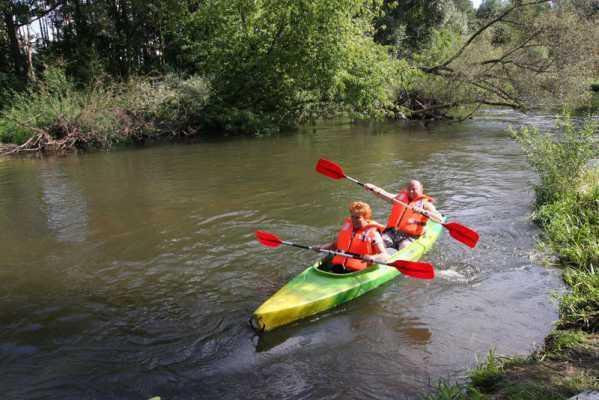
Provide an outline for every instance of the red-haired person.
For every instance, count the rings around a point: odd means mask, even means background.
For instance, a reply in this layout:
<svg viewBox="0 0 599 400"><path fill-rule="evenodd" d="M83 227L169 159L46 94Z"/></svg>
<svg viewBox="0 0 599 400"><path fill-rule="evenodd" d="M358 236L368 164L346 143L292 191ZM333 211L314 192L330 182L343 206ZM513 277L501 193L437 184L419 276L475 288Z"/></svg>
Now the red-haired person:
<svg viewBox="0 0 599 400"><path fill-rule="evenodd" d="M333 272L340 273L358 271L367 268L371 263L382 262L386 262L387 254L380 231L385 227L376 222L371 220L372 212L370 206L366 203L358 201L351 203L349 209L350 213L350 217L345 220L341 229L338 234L336 241L322 247L323 249L344 251L350 253L361 255L366 261L335 255L324 269L329 269Z"/></svg>
<svg viewBox="0 0 599 400"><path fill-rule="evenodd" d="M370 183L365 184L365 188L373 193L378 197L392 204L392 209L387 224L386 228L383 232L382 236L386 247L398 249L402 249L424 234L427 217L409 208L394 201L396 199L411 206L423 209L438 219L443 220L443 218L438 212L433 204L433 199L429 196L423 193L423 186L418 180L411 180L406 188L394 195Z"/></svg>

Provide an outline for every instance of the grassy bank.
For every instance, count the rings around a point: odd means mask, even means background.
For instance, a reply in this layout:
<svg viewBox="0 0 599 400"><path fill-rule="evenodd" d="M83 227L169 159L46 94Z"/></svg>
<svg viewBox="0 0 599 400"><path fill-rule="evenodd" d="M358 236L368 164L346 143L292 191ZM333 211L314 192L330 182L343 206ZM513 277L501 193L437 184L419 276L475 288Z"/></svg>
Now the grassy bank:
<svg viewBox="0 0 599 400"><path fill-rule="evenodd" d="M92 148L107 149L114 145L126 143L138 143L160 138L197 134L198 119L201 115L208 96L208 86L202 78L184 78L169 76L156 80L149 78L133 78L126 82L99 81L81 88L68 79L61 68L48 68L42 78L26 92L13 93L8 106L0 113L0 143L11 143L10 152L51 151L68 151L75 148L86 149Z"/></svg>
<svg viewBox="0 0 599 400"><path fill-rule="evenodd" d="M558 300L560 317L553 331L546 339L544 347L525 358L502 358L490 352L488 358L470 373L468 382L464 385L440 385L436 393L425 398L429 400L458 399L550 399L566 399L587 389L599 390L599 165L591 160L599 158L598 147L599 132L595 123L587 122L583 127L575 127L566 115L560 122L562 130L557 138L534 129L523 129L512 134L525 151L532 166L539 173L540 183L535 190L537 200L533 219L543 230L543 245L551 256L548 261L564 267L563 277L570 290Z"/></svg>

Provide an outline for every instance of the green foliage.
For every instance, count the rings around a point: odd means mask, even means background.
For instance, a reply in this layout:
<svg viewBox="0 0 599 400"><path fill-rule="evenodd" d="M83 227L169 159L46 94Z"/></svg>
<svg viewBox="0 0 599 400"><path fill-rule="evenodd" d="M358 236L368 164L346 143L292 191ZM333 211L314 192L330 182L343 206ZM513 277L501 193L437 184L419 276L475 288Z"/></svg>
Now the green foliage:
<svg viewBox="0 0 599 400"><path fill-rule="evenodd" d="M174 135L183 134L187 135L196 133L204 118L205 108L209 98L210 87L206 79L199 76L194 76L184 79L176 75L168 75L164 78L149 85L146 79L135 79L130 81L128 86L133 88L127 91L127 100L123 106L139 113L143 110L144 120L154 121L152 126L156 132L161 133L169 132ZM145 97L140 99L140 90ZM135 105L136 100L139 104Z"/></svg>
<svg viewBox="0 0 599 400"><path fill-rule="evenodd" d="M556 388L540 382L525 381L516 383L505 388L504 394L506 399L515 400L535 400L539 399L548 400L562 400L567 398L576 393L575 391L569 391L559 387Z"/></svg>
<svg viewBox="0 0 599 400"><path fill-rule="evenodd" d="M409 1L385 0L382 14L376 19L375 24L376 33L375 38L378 43L394 46L397 54L401 57L410 57L413 52L419 52L429 46L435 30L448 29L457 33L464 34L468 33L468 25L474 14L471 1L465 0L449 0L433 1L423 0Z"/></svg>
<svg viewBox="0 0 599 400"><path fill-rule="evenodd" d="M599 332L599 273L596 271L581 271L572 269L568 269L564 274L564 281L572 288L571 292L563 296L560 303L560 328L565 329L581 329L590 332Z"/></svg>
<svg viewBox="0 0 599 400"><path fill-rule="evenodd" d="M574 265L587 271L599 267L599 183L589 192L582 193L575 191L563 193L551 202L540 206L533 215L534 220L543 228L553 250L558 252L562 261L566 264Z"/></svg>
<svg viewBox="0 0 599 400"><path fill-rule="evenodd" d="M483 0L480 4L476 12L476 16L481 19L492 18L499 14L504 7L504 5L501 0Z"/></svg>
<svg viewBox="0 0 599 400"><path fill-rule="evenodd" d="M581 129L577 129L568 115L564 114L560 124L564 135L557 138L542 134L536 128L524 128L519 131L512 131L512 136L520 143L527 155L530 163L539 174L541 181L536 189L537 195L537 204L541 205L552 202L558 197L573 190L579 182L585 167L593 157L598 157L595 141L597 125L589 118Z"/></svg>
<svg viewBox="0 0 599 400"><path fill-rule="evenodd" d="M449 29L434 29L431 33L431 42L422 51L413 55L413 61L419 65L435 65L441 63L455 53L462 44L462 40L461 35Z"/></svg>
<svg viewBox="0 0 599 400"><path fill-rule="evenodd" d="M62 68L52 67L46 70L43 77L36 86L23 93L15 94L12 105L0 114L0 141L22 144L32 137L43 132L49 134L53 140L59 140L71 135L79 137L78 143L86 146L109 147L114 143L137 141L153 135L176 135L193 133L207 101L209 89L205 80L195 77L183 80L175 76L168 76L164 79L152 81L146 78L131 79L123 83L98 82L84 88L78 88L73 81L67 78Z"/></svg>
<svg viewBox="0 0 599 400"><path fill-rule="evenodd" d="M81 104L82 98L76 91L72 82L67 79L63 70L56 68L48 68L45 73L44 79L35 86L22 93L13 93L12 106L0 113L0 141L21 144L34 135L39 128L53 126L58 119L78 114L82 111Z"/></svg>
<svg viewBox="0 0 599 400"><path fill-rule="evenodd" d="M583 332L575 330L554 330L546 339L545 351L551 353L558 353L567 350L572 349L584 343L585 339L585 335Z"/></svg>
<svg viewBox="0 0 599 400"><path fill-rule="evenodd" d="M493 391L502 380L503 366L496 356L494 350L489 350L486 361L477 365L470 373L470 377L472 385L484 393Z"/></svg>
<svg viewBox="0 0 599 400"><path fill-rule="evenodd" d="M208 0L186 23L187 40L186 45L188 61L195 66L197 72L210 77L212 96L208 106L209 124L216 128L227 128L243 121L256 125L283 127L338 112L347 112L356 117L376 116L392 103L393 87L396 67L384 48L374 43L370 35L370 21L377 10L358 0L340 0L324 2L313 0L283 2L271 0L245 1Z"/></svg>
<svg viewBox="0 0 599 400"><path fill-rule="evenodd" d="M456 104L451 110L452 114L456 114L460 111L457 106L463 101L466 103L469 102L469 96L473 93L471 89L457 80L448 80L441 76L435 75L430 75L421 71L417 74L412 74L409 78L409 84L405 84L410 95L418 97L422 103L432 98L431 105L440 104ZM448 28L432 30L430 44L420 51L412 55L413 63L417 65L431 66L440 64L457 52L463 43L463 36L460 34Z"/></svg>
<svg viewBox="0 0 599 400"><path fill-rule="evenodd" d="M7 105L12 101L12 97L14 94L16 92L23 89L24 84L17 76L11 73L5 73L0 71L0 111Z"/></svg>
<svg viewBox="0 0 599 400"><path fill-rule="evenodd" d="M444 382L442 382L437 385L437 389L435 394L431 394L424 397L423 396L423 400L481 400L485 398L484 395L474 388L469 386L457 385L450 385Z"/></svg>
<svg viewBox="0 0 599 400"><path fill-rule="evenodd" d="M596 125L588 119L581 128L576 128L566 115L562 121L563 135L556 138L544 135L535 130L523 129L519 132L513 132L514 137L521 143L531 163L540 175L541 183L537 188L537 209L534 214L535 221L543 228L547 242L558 255L563 263L572 266L564 274L564 280L572 288L571 292L563 296L560 303L560 327L565 328L573 328L596 332L599 326L599 274L597 270L599 263L599 170L591 166L590 159L598 157Z"/></svg>

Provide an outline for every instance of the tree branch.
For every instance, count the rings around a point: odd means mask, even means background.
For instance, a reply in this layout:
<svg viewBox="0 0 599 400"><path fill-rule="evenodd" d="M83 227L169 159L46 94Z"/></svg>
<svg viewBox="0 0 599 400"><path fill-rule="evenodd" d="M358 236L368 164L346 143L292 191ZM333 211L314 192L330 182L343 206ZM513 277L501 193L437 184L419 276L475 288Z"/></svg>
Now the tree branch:
<svg viewBox="0 0 599 400"><path fill-rule="evenodd" d="M468 46L480 35L490 27L504 18L515 10L519 8L530 6L549 2L551 0L538 0L525 3L517 3L511 7L507 9L496 17L478 29L455 54L448 59L444 62L438 65L433 67L429 67L430 70L437 70L448 66L452 62L456 59L461 56Z"/></svg>
<svg viewBox="0 0 599 400"><path fill-rule="evenodd" d="M518 45L510 50L503 54L500 58L496 59L487 60L480 63L482 65L490 64L494 63L501 62L506 58L508 57L517 51L525 47L531 41L535 38L541 33L542 33L542 29L539 29L528 37Z"/></svg>

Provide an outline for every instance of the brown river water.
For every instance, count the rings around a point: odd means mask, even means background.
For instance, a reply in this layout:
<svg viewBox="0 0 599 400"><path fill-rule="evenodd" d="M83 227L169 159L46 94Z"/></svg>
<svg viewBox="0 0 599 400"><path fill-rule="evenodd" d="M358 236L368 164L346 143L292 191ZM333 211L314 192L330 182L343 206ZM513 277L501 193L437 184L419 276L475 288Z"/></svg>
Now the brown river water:
<svg viewBox="0 0 599 400"><path fill-rule="evenodd" d="M541 344L558 316L553 295L564 290L558 271L542 266L535 256L539 230L530 222L536 178L518 145L511 140L505 128L527 124L550 129L554 123L550 116L528 117L517 113L491 110L461 124L365 125L331 122L288 135L252 138L234 138L56 158L0 160L0 392L3 399L147 399L153 396L172 399L410 399L432 391L437 381L457 382L492 349L503 355L525 354ZM321 156L339 162L348 175L396 192L409 178L419 178L440 209L451 219L478 230L482 239L475 250L465 247L445 233L425 259L435 265L438 276L432 281L398 278L356 300L324 314L257 337L248 324L252 312L275 291L317 259L316 253L290 248L268 249L254 241L255 229L269 230L288 240L307 245L332 241L352 199L369 201L378 219L384 221L390 207L348 180L334 181L314 172L315 163Z"/></svg>

